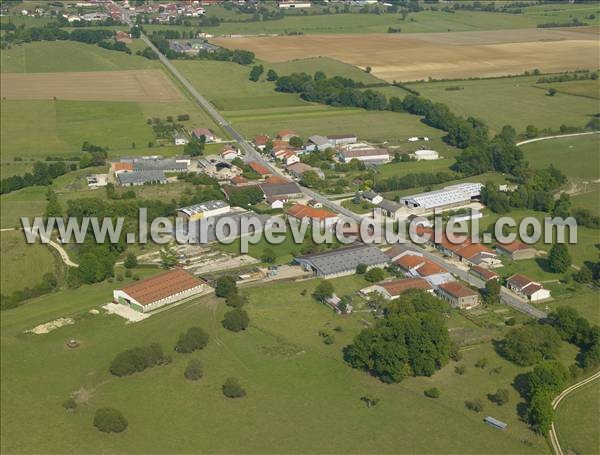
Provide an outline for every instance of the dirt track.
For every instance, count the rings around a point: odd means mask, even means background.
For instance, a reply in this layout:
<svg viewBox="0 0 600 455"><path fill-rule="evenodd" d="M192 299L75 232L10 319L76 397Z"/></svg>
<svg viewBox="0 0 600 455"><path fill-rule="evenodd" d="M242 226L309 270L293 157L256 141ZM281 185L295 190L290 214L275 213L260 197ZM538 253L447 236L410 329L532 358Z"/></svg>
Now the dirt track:
<svg viewBox="0 0 600 455"><path fill-rule="evenodd" d="M183 99L181 93L162 70L133 70L125 71L38 73L1 73L1 87L2 97L8 99L35 100L57 99L63 100L104 101L170 101Z"/></svg>
<svg viewBox="0 0 600 455"><path fill-rule="evenodd" d="M586 27L575 29L535 29L481 32L393 34L346 35L321 35L219 38L213 40L216 44L232 48L241 48L251 50L261 59L268 61L283 61L320 56L331 57L364 68L371 65L373 74L388 81L408 81L435 78L485 77L519 73L537 68L545 72L595 68L599 66L599 52L598 29Z"/></svg>

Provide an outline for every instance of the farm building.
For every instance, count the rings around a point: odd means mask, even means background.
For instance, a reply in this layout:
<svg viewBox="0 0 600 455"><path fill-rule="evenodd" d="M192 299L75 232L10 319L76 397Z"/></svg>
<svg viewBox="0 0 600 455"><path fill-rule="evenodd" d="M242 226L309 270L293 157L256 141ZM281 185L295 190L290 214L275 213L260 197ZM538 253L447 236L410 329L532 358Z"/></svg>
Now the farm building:
<svg viewBox="0 0 600 455"><path fill-rule="evenodd" d="M200 171L212 177L216 178L220 181L226 180L230 180L235 177L240 175L242 172L238 167L227 161L216 157L212 158L202 158L198 160L198 167Z"/></svg>
<svg viewBox="0 0 600 455"><path fill-rule="evenodd" d="M386 255L375 246L363 244L356 244L351 246L332 249L323 252L319 252L296 257L293 261L302 266L305 270L309 270L314 272L316 276L330 278L353 274L359 264L364 264L369 268L386 266L389 261Z"/></svg>
<svg viewBox="0 0 600 455"><path fill-rule="evenodd" d="M163 184L167 183L167 178L163 170L150 170L148 171L124 172L118 172L116 175L119 185L124 186L139 186L147 184Z"/></svg>
<svg viewBox="0 0 600 455"><path fill-rule="evenodd" d="M293 218L301 222L306 220L313 225L319 227L328 227L333 225L339 219L337 214L321 208L316 208L301 204L293 204L286 212L287 218Z"/></svg>
<svg viewBox="0 0 600 455"><path fill-rule="evenodd" d="M530 259L535 257L537 252L536 249L531 246L517 240L509 243L498 243L495 248L498 253L509 257L513 260L519 260Z"/></svg>
<svg viewBox="0 0 600 455"><path fill-rule="evenodd" d="M384 200L384 198L380 195L373 191L363 191L361 194L362 198L368 201L373 204L378 204Z"/></svg>
<svg viewBox="0 0 600 455"><path fill-rule="evenodd" d="M447 301L454 307L462 309L469 309L479 305L479 294L475 291L455 281L444 283L437 288L437 293L442 299Z"/></svg>
<svg viewBox="0 0 600 455"><path fill-rule="evenodd" d="M216 140L216 136L215 135L210 129L204 128L195 128L192 132L193 137L197 139L201 139L202 136L204 136L206 142L211 142Z"/></svg>
<svg viewBox="0 0 600 455"><path fill-rule="evenodd" d="M171 158L167 159L155 158L142 158L133 160L133 172L150 171L177 172L188 172L188 163L184 161L180 161Z"/></svg>
<svg viewBox="0 0 600 455"><path fill-rule="evenodd" d="M274 197L282 197L284 196L290 199L300 198L303 194L301 190L298 185L294 182L290 181L286 183L264 183L259 185L259 188L264 192L265 198Z"/></svg>
<svg viewBox="0 0 600 455"><path fill-rule="evenodd" d="M417 161L432 160L438 160L439 158L439 154L437 151L424 149L423 150L419 150L415 151L412 155Z"/></svg>
<svg viewBox="0 0 600 455"><path fill-rule="evenodd" d="M325 178L324 172L319 168L314 167L304 163L298 162L300 163L295 163L287 166L287 170L290 174L296 178L301 178L305 172L311 171L315 172L317 176L321 179Z"/></svg>
<svg viewBox="0 0 600 455"><path fill-rule="evenodd" d="M218 200L213 200L177 209L177 217L182 218L188 221L195 221L200 219L223 214L230 212L230 205L224 201Z"/></svg>
<svg viewBox="0 0 600 455"><path fill-rule="evenodd" d="M472 275L483 280L483 281L487 281L491 279L494 279L499 280L500 276L496 273L490 270L480 266L473 266L469 271Z"/></svg>
<svg viewBox="0 0 600 455"><path fill-rule="evenodd" d="M309 152L315 151L317 150L322 151L335 146L335 144L326 137L318 135L314 135L309 137L304 149Z"/></svg>
<svg viewBox="0 0 600 455"><path fill-rule="evenodd" d="M470 208L466 208L463 213L461 208L461 213L458 213L449 217L448 222L459 223L457 222L469 221L482 218L484 214L478 210L474 210Z"/></svg>
<svg viewBox="0 0 600 455"><path fill-rule="evenodd" d="M248 166L254 171L258 174L263 177L267 177L273 174L272 171L265 166L257 162L253 161L249 163L248 162Z"/></svg>
<svg viewBox="0 0 600 455"><path fill-rule="evenodd" d="M474 199L480 196L483 185L479 183L463 183L449 186L442 189L413 195L400 198L400 203L408 208L419 209L426 211L440 208L464 205L469 203Z"/></svg>
<svg viewBox="0 0 600 455"><path fill-rule="evenodd" d="M386 199L382 199L378 204L377 202L374 212L382 216L394 219L398 218L402 206L392 201Z"/></svg>
<svg viewBox="0 0 600 455"><path fill-rule="evenodd" d="M376 164L389 162L390 158L389 153L387 149L369 148L363 149L342 150L338 154L338 159L344 163L348 163L354 159L364 162L372 163Z"/></svg>
<svg viewBox="0 0 600 455"><path fill-rule="evenodd" d="M405 278L407 279L402 279L384 282L379 283L360 290L361 294L368 294L372 292L376 292L382 295L387 300L394 300L404 293L412 289L420 289L428 292L433 293L433 289L428 282L421 278Z"/></svg>
<svg viewBox="0 0 600 455"><path fill-rule="evenodd" d="M549 290L545 289L541 283L535 282L526 276L519 274L515 274L508 278L506 282L508 289L532 302L543 300L550 298L551 294Z"/></svg>
<svg viewBox="0 0 600 455"><path fill-rule="evenodd" d="M268 215L261 215L251 211L244 211L240 212L230 212L201 219L178 228L176 235L184 235L188 237L190 243L207 244L223 240L230 240L255 233L254 228L248 223L242 224L242 220L255 220L259 222L256 232L261 232L272 224ZM222 237L220 239L217 235L217 227L223 230L218 234Z"/></svg>
<svg viewBox="0 0 600 455"><path fill-rule="evenodd" d="M334 146L338 146L342 145L353 144L357 142L357 136L354 134L342 134L338 135L328 135L327 138Z"/></svg>
<svg viewBox="0 0 600 455"><path fill-rule="evenodd" d="M278 4L279 8L285 9L304 8L309 8L312 6L311 2L307 1L285 0L281 0Z"/></svg>
<svg viewBox="0 0 600 455"><path fill-rule="evenodd" d="M144 312L148 312L193 296L208 290L209 286L203 281L194 276L189 272L182 269L175 269L160 273L152 277L131 284L121 289L117 289L113 291L113 298L114 302L129 306L137 311Z"/></svg>

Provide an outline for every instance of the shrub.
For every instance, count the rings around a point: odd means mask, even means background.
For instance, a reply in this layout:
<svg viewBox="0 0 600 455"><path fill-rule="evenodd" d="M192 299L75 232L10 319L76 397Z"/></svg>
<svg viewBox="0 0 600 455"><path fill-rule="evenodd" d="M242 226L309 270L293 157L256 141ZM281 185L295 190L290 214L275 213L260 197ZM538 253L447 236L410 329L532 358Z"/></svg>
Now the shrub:
<svg viewBox="0 0 600 455"><path fill-rule="evenodd" d="M113 375L120 377L130 375L136 372L140 372L150 367L160 364L168 363L169 359L164 356L162 348L159 344L155 343L148 346L132 348L119 353L113 360L110 365L109 370Z"/></svg>
<svg viewBox="0 0 600 455"><path fill-rule="evenodd" d="M200 361L196 359L191 359L188 364L184 372L185 378L194 381L200 379L203 375L202 365Z"/></svg>
<svg viewBox="0 0 600 455"><path fill-rule="evenodd" d="M138 263L137 258L134 253L129 252L124 262L124 266L129 269L136 267Z"/></svg>
<svg viewBox="0 0 600 455"><path fill-rule="evenodd" d="M478 360L477 360L475 364L475 367L483 369L487 366L488 362L488 359L486 358L482 358Z"/></svg>
<svg viewBox="0 0 600 455"><path fill-rule="evenodd" d="M384 279L384 273L383 269L376 267L375 267L366 272L364 276L367 281L372 282L378 282Z"/></svg>
<svg viewBox="0 0 600 455"><path fill-rule="evenodd" d="M236 294L230 294L226 299L226 304L231 307L235 308L239 308L246 304L247 302L247 296L245 295L234 293Z"/></svg>
<svg viewBox="0 0 600 455"><path fill-rule="evenodd" d="M465 405L468 409L478 413L482 411L483 409L483 404L481 400L479 399L474 399L476 400L469 401L471 400L465 401Z"/></svg>
<svg viewBox="0 0 600 455"><path fill-rule="evenodd" d="M325 336L323 340L324 343L328 345L330 345L334 343L335 342L335 338L333 335L329 334L330 335Z"/></svg>
<svg viewBox="0 0 600 455"><path fill-rule="evenodd" d="M326 280L322 280L317 286L314 291L313 296L316 300L323 301L332 296L334 292L334 288L332 283Z"/></svg>
<svg viewBox="0 0 600 455"><path fill-rule="evenodd" d="M493 402L500 406L506 404L509 400L509 389L499 388L494 394L490 394L488 395L488 399Z"/></svg>
<svg viewBox="0 0 600 455"><path fill-rule="evenodd" d="M77 404L75 399L72 397L70 397L66 399L62 404L63 407L68 410L74 410L77 408Z"/></svg>
<svg viewBox="0 0 600 455"><path fill-rule="evenodd" d="M128 278L132 276L132 271L129 269L128 268L125 272L125 277L129 277Z"/></svg>
<svg viewBox="0 0 600 455"><path fill-rule="evenodd" d="M227 297L232 294L237 293L237 289L235 279L230 276L225 276L217 279L215 293L217 297Z"/></svg>
<svg viewBox="0 0 600 455"><path fill-rule="evenodd" d="M180 335L177 342L175 346L175 351L182 353L190 353L197 350L202 349L207 345L209 337L203 329L199 327L192 327L184 333Z"/></svg>
<svg viewBox="0 0 600 455"><path fill-rule="evenodd" d="M365 274L367 270L367 268L366 264L361 263L357 265L356 270L356 274Z"/></svg>
<svg viewBox="0 0 600 455"><path fill-rule="evenodd" d="M247 312L239 308L235 308L225 314L224 319L222 323L225 328L234 332L238 332L244 330L248 327L249 323L249 318Z"/></svg>
<svg viewBox="0 0 600 455"><path fill-rule="evenodd" d="M113 408L107 408L101 408L96 410L93 423L100 431L110 433L119 433L125 430L128 426L128 422L121 412Z"/></svg>
<svg viewBox="0 0 600 455"><path fill-rule="evenodd" d="M430 398L439 398L440 394L440 391L436 388L434 387L432 388L427 389L424 391L424 395Z"/></svg>
<svg viewBox="0 0 600 455"><path fill-rule="evenodd" d="M466 372L466 368L465 365L461 364L455 366L455 372L460 375L462 375Z"/></svg>
<svg viewBox="0 0 600 455"><path fill-rule="evenodd" d="M245 390L241 386L236 378L229 377L225 382L222 387L222 392L226 397L231 398L243 398L246 394Z"/></svg>

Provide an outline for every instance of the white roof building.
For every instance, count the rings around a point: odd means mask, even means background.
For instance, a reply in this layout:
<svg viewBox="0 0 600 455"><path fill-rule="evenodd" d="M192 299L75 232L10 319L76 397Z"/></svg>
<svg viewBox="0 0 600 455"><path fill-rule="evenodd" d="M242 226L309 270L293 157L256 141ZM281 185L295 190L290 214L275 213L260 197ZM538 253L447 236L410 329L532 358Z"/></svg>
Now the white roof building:
<svg viewBox="0 0 600 455"><path fill-rule="evenodd" d="M433 150L429 150L425 149L427 150L418 150L413 153L414 157L419 161L424 160L438 160L439 158L439 153Z"/></svg>
<svg viewBox="0 0 600 455"><path fill-rule="evenodd" d="M413 208L420 208L426 210L430 210L441 207L452 206L469 203L471 199L480 196L483 185L480 183L461 183L444 187L443 189L422 193L400 198L400 204Z"/></svg>

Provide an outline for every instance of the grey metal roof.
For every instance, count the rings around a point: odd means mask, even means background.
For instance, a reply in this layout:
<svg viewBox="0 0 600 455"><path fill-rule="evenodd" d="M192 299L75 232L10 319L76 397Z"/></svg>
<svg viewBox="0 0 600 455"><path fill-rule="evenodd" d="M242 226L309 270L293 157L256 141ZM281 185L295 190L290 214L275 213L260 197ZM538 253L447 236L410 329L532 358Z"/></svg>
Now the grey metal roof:
<svg viewBox="0 0 600 455"><path fill-rule="evenodd" d="M229 207L229 205L227 202L220 200L211 200L189 206L179 208L176 210L184 213L188 215L192 215L201 212L206 212L206 211Z"/></svg>
<svg viewBox="0 0 600 455"><path fill-rule="evenodd" d="M187 171L187 164L183 162L178 162L173 159L158 159L156 160L143 159L134 161L133 166L134 171Z"/></svg>
<svg viewBox="0 0 600 455"><path fill-rule="evenodd" d="M228 229L230 228L224 225L224 236L233 238L254 233L253 229L246 227L243 230L241 224L242 218L256 218L259 222L261 226L259 231L271 229L272 222L270 215L263 215L250 211L238 213L229 213L207 217L191 223L186 227L180 228L185 230L189 228L189 235L193 238L192 242L200 244L211 243L217 241L216 230L216 226L220 219L225 218L231 219L236 227L233 232Z"/></svg>
<svg viewBox="0 0 600 455"><path fill-rule="evenodd" d="M375 266L387 264L390 260L383 252L373 245L358 244L346 247L331 249L324 252L313 253L295 258L295 262L308 265L315 269L319 275L329 275L342 273L355 270L359 264L364 264L367 266Z"/></svg>
<svg viewBox="0 0 600 455"><path fill-rule="evenodd" d="M132 172L122 172L117 174L117 177L121 185L138 184L161 182L166 181L166 177L163 171L136 171Z"/></svg>
<svg viewBox="0 0 600 455"><path fill-rule="evenodd" d="M301 193L299 186L294 182L288 182L290 183L276 184L263 184L259 186L265 195L265 197L286 195L297 194Z"/></svg>
<svg viewBox="0 0 600 455"><path fill-rule="evenodd" d="M382 201L377 204L378 207L389 212L394 212L401 208L402 206L392 201L385 199L382 200Z"/></svg>

